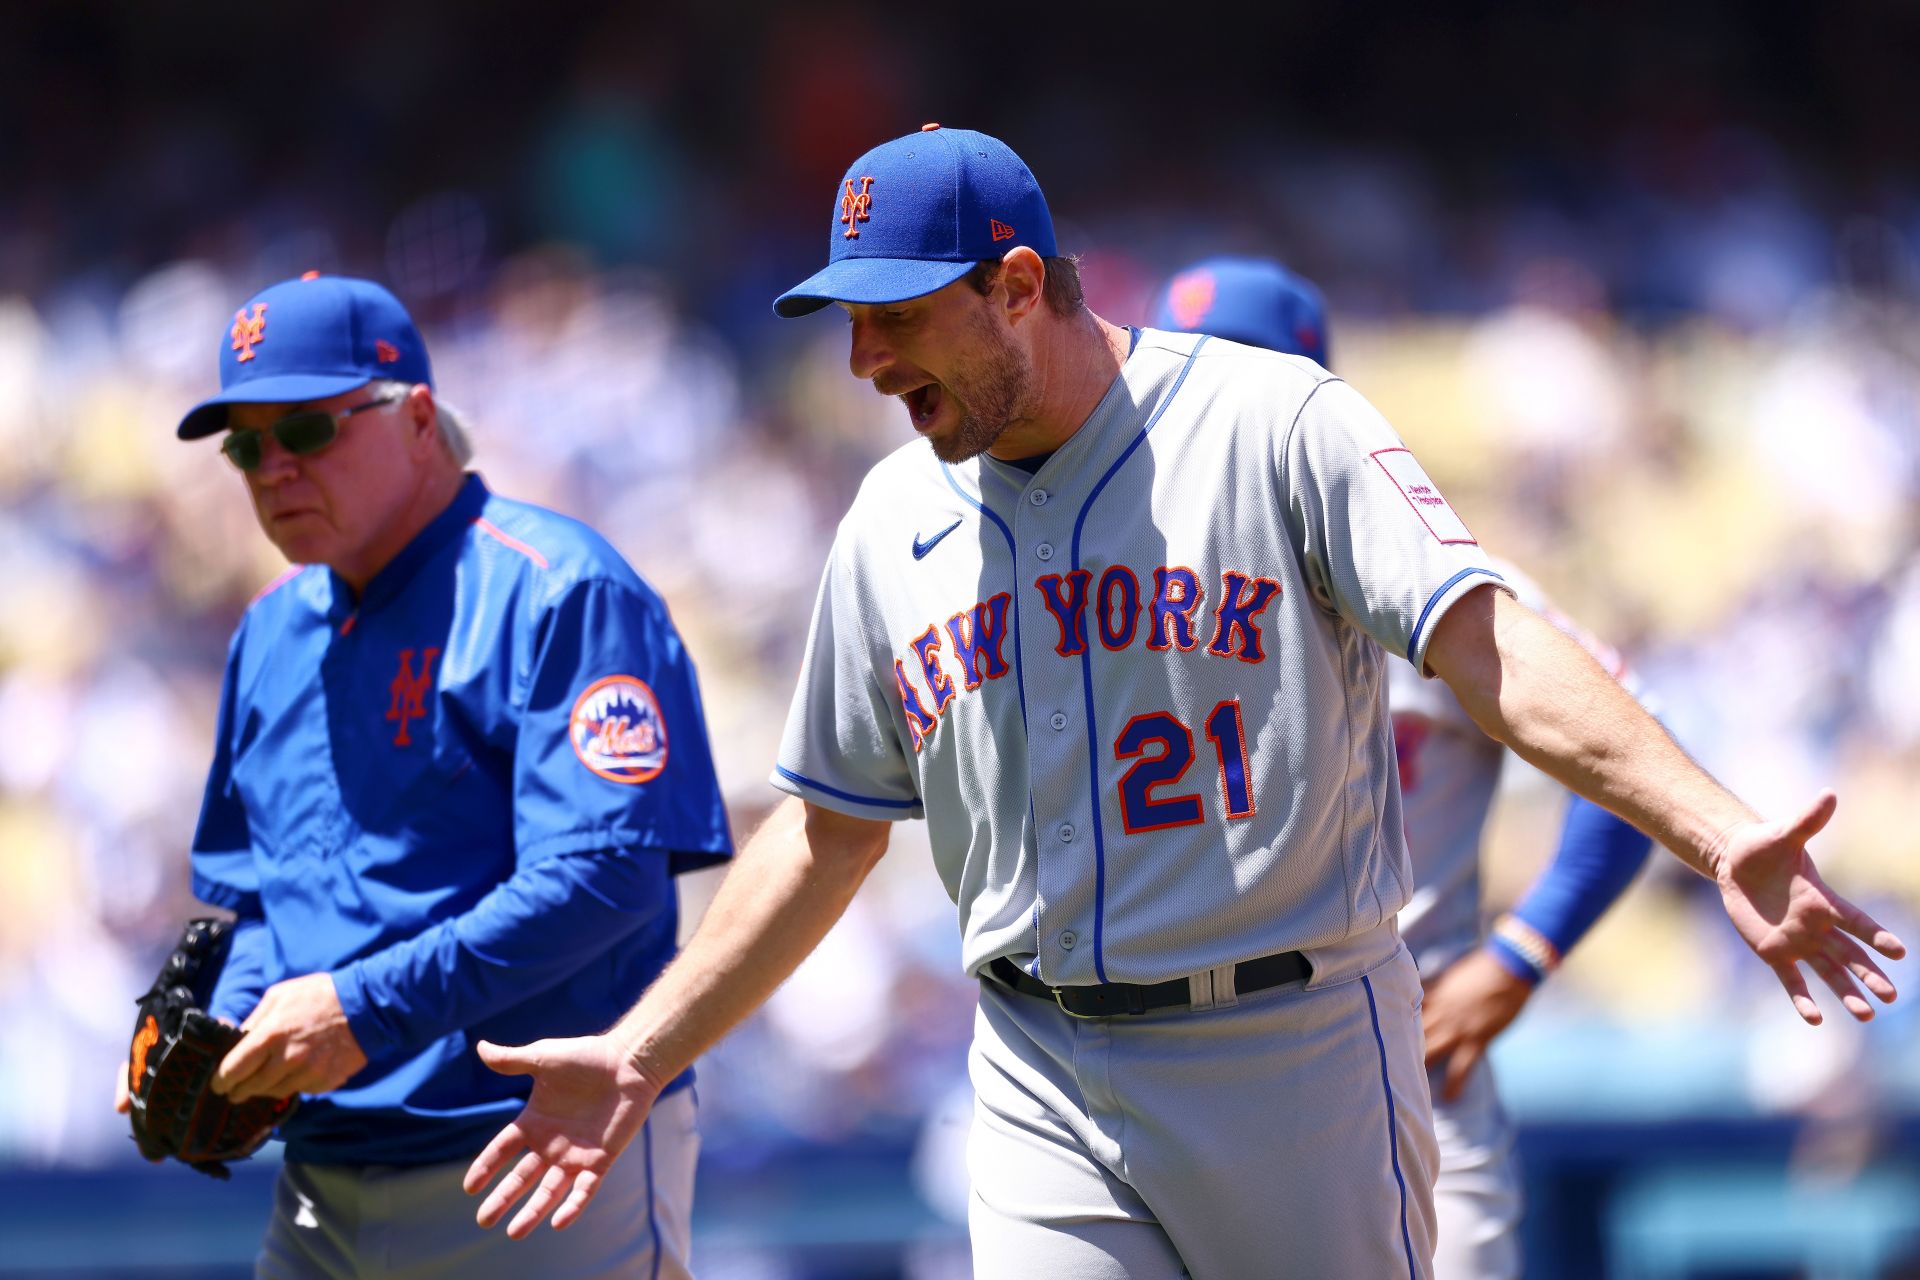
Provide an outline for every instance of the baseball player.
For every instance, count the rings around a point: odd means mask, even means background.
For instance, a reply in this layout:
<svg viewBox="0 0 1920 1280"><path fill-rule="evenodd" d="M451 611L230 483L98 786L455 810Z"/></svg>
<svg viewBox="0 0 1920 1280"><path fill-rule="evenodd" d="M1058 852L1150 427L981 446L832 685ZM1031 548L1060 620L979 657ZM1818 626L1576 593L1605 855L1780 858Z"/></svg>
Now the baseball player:
<svg viewBox="0 0 1920 1280"><path fill-rule="evenodd" d="M917 436L869 474L831 549L773 782L790 796L750 842L687 950L609 1033L481 1053L500 1068L536 1076L530 1103L469 1169L485 1226L525 1197L508 1230L573 1223L614 1168L658 1088L769 994L827 930L885 848L890 821L923 814L981 994L969 1067L978 1100L969 1153L973 1263L981 1277L1425 1277L1431 1274L1435 1148L1419 1025L1420 981L1393 919L1413 894L1384 688L1387 653L1443 677L1477 724L1586 795L1624 812L1718 882L1737 925L1815 1018L1797 963L1809 962L1867 1015L1853 975L1886 1000L1894 990L1849 931L1898 956L1900 943L1821 885L1802 845L1832 810L1830 795L1788 823L1762 821L1698 770L1582 649L1515 601L1461 522L1377 412L1311 361L1193 335L1118 328L1087 310L1033 174L997 139L931 125L862 155L833 189L828 265L774 304L787 317L838 303L850 323L851 372L899 400Z"/></svg>
<svg viewBox="0 0 1920 1280"><path fill-rule="evenodd" d="M477 1039L579 1034L604 1027L672 956L676 938L675 873L728 858L732 850L692 667L662 601L597 533L561 515L496 496L465 467L466 440L434 393L426 346L401 304L376 283L312 275L268 288L244 304L221 344L221 390L183 417L181 439L224 433L220 448L243 479L264 533L296 566L252 602L230 643L215 752L191 857L195 895L236 914L234 942L209 1008L246 1032L220 1065L212 1087L229 1098L307 1096L282 1129L287 1154L256 1272L261 1277L685 1276L696 1140L690 1072L676 1070L643 1128L645 1154L604 1184L622 1207L578 1234L548 1236L535 1257L492 1258L502 1242L475 1229L459 1187L464 1167L525 1100L526 1084L487 1071L472 1051Z"/></svg>
<svg viewBox="0 0 1920 1280"><path fill-rule="evenodd" d="M1490 1042L1517 1016L1534 990L1625 888L1643 863L1652 842L1630 824L1578 795L1569 800L1557 852L1519 904L1487 933L1481 928L1478 848L1507 751L1478 727L1444 682L1422 679L1409 662L1388 662L1387 684L1414 892L1398 921L1426 985L1423 1011L1440 1165L1434 1191L1438 1233L1434 1271L1439 1280L1498 1280L1519 1275L1520 1176L1513 1155L1514 1135L1483 1057ZM1328 363L1325 306L1315 286L1268 260L1226 257L1204 260L1176 274L1162 292L1151 323L1159 329L1199 332ZM1574 625L1518 570L1496 557L1488 561L1522 602L1555 623L1646 704L1638 682L1617 653Z"/></svg>

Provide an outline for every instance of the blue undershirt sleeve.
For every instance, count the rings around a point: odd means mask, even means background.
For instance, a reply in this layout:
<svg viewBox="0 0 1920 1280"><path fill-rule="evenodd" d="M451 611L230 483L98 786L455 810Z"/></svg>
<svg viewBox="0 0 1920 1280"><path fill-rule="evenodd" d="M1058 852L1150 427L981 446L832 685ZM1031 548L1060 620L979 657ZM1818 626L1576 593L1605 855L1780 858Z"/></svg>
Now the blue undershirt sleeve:
<svg viewBox="0 0 1920 1280"><path fill-rule="evenodd" d="M672 901L668 859L652 851L635 854L614 850L552 856L526 865L464 912L409 939L332 972L342 1007L359 1045L371 1063L407 1056L446 1034L525 1001L565 980L657 915Z"/></svg>
<svg viewBox="0 0 1920 1280"><path fill-rule="evenodd" d="M252 1012L269 984L266 976L272 949L272 938L264 918L256 914L239 916L235 919L228 956L211 995L207 1011L216 1018L224 1018L238 1025Z"/></svg>
<svg viewBox="0 0 1920 1280"><path fill-rule="evenodd" d="M1557 851L1549 864L1511 914L1553 948L1547 957L1527 955L1528 949L1496 931L1488 942L1495 956L1516 975L1536 982L1573 947L1626 888L1645 861L1653 841L1618 816L1577 795L1571 796Z"/></svg>

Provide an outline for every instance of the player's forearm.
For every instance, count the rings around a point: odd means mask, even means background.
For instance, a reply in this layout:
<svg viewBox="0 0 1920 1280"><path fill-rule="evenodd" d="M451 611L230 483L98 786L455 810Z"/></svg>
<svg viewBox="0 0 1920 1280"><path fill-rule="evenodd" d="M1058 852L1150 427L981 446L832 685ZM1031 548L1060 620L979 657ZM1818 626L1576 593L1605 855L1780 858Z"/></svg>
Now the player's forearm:
<svg viewBox="0 0 1920 1280"><path fill-rule="evenodd" d="M789 799L780 805L739 854L688 947L610 1033L642 1073L658 1084L672 1079L761 1004L793 972L846 910L859 886L887 848L887 824L848 818Z"/></svg>
<svg viewBox="0 0 1920 1280"><path fill-rule="evenodd" d="M1630 821L1702 874L1713 878L1718 852L1730 826L1754 819L1752 811L1692 761L1646 711L1578 645L1549 623L1502 593L1487 588L1460 602L1439 622L1427 653L1427 664L1448 683L1479 728L1573 791Z"/></svg>

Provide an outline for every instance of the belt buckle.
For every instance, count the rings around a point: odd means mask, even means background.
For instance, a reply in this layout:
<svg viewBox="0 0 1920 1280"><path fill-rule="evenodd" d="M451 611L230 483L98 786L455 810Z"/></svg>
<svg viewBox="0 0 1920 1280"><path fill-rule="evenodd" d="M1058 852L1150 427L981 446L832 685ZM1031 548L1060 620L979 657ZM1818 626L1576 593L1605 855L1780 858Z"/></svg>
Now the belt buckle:
<svg viewBox="0 0 1920 1280"><path fill-rule="evenodd" d="M1080 1020L1098 1020L1102 1015L1097 1014L1084 1014L1076 1012L1067 1006L1064 1000L1064 994L1065 988L1057 987L1050 987L1049 990L1057 1005L1067 1016Z"/></svg>

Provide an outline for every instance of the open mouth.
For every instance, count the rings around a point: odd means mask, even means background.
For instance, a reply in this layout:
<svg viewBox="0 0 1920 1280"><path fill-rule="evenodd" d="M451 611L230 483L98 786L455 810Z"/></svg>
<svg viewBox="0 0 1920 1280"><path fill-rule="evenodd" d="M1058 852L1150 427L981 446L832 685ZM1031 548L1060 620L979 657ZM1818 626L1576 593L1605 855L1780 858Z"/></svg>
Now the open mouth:
<svg viewBox="0 0 1920 1280"><path fill-rule="evenodd" d="M908 409L912 423L916 430L924 430L934 419L944 404L947 395L939 383L932 383L901 394L901 398Z"/></svg>

